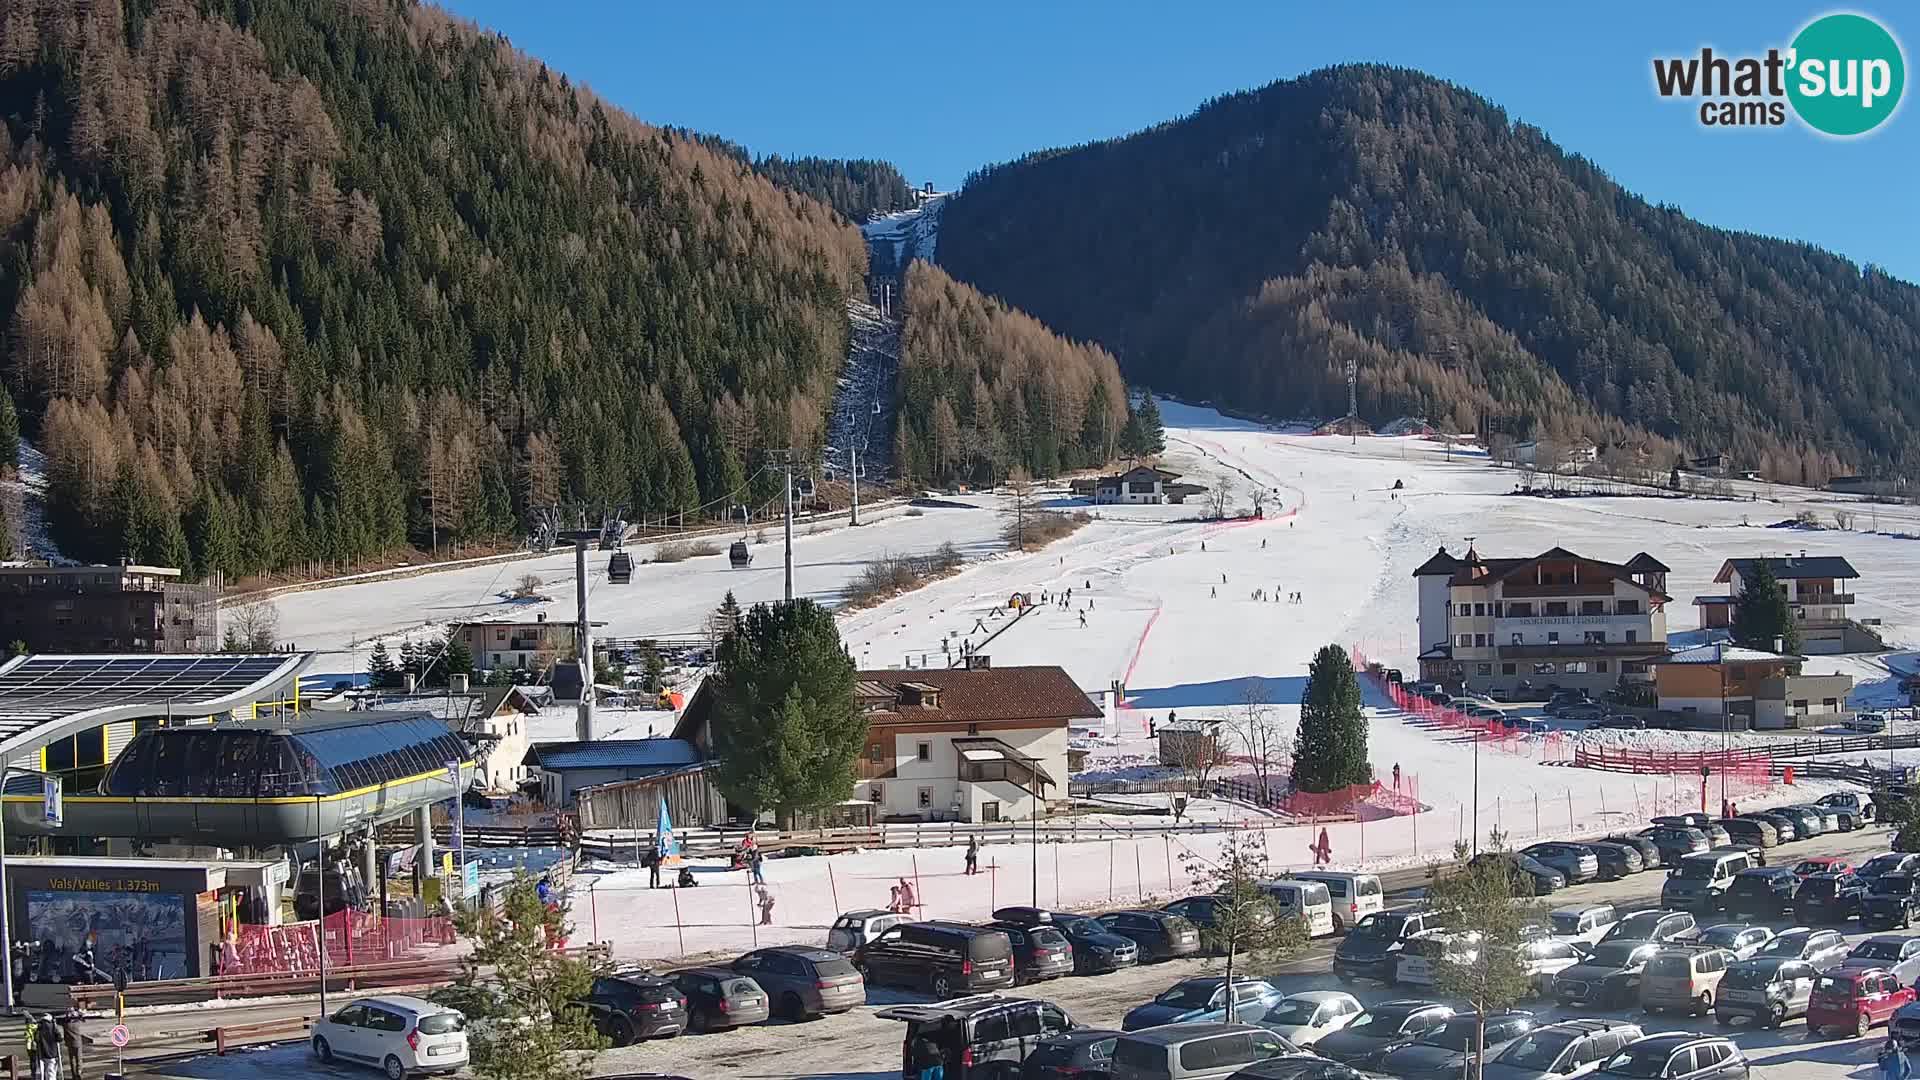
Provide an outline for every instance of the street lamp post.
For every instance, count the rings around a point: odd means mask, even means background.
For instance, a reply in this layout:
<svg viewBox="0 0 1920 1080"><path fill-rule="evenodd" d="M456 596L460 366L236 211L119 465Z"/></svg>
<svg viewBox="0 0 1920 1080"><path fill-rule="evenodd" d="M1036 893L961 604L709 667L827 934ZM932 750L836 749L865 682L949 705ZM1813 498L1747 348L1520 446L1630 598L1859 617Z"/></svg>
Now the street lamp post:
<svg viewBox="0 0 1920 1080"><path fill-rule="evenodd" d="M1479 834L1478 823L1478 747L1481 740L1482 732L1481 728L1476 725L1471 728L1473 740L1473 780L1472 787L1473 793L1472 850L1474 854L1478 853Z"/></svg>

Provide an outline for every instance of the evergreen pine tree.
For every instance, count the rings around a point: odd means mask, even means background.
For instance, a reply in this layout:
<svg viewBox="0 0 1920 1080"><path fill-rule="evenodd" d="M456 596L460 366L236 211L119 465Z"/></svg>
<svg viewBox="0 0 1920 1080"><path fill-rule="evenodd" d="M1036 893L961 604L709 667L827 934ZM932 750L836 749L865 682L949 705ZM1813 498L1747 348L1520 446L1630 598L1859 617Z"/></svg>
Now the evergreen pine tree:
<svg viewBox="0 0 1920 1080"><path fill-rule="evenodd" d="M375 641L370 658L368 672L371 687L377 689L390 688L395 684L397 672L393 661L383 641Z"/></svg>
<svg viewBox="0 0 1920 1080"><path fill-rule="evenodd" d="M784 823L794 811L831 804L850 797L855 781L855 764L865 742L868 724L853 700L854 665L844 651L832 613L807 599L751 608L718 647L713 682L712 737L717 759L715 785L728 799L746 808L775 810Z"/></svg>
<svg viewBox="0 0 1920 1080"><path fill-rule="evenodd" d="M1144 441L1140 415L1129 405L1127 418L1118 437L1118 450L1124 456L1130 459L1142 456Z"/></svg>
<svg viewBox="0 0 1920 1080"><path fill-rule="evenodd" d="M442 652L442 659L439 666L445 675L472 674L474 659L472 652L456 631L449 634L446 645Z"/></svg>
<svg viewBox="0 0 1920 1080"><path fill-rule="evenodd" d="M402 675L414 675L417 684L420 671L420 659L417 651L411 639L407 639L402 642L399 652L399 670Z"/></svg>
<svg viewBox="0 0 1920 1080"><path fill-rule="evenodd" d="M163 513L157 556L160 565L182 569L185 573L191 573L192 559L190 547L179 516L171 513Z"/></svg>
<svg viewBox="0 0 1920 1080"><path fill-rule="evenodd" d="M1743 575L1743 586L1739 596L1732 626L1732 638L1736 645L1773 653L1779 640L1778 651L1788 654L1797 653L1800 645L1799 633L1791 605L1768 559L1753 560L1753 573Z"/></svg>
<svg viewBox="0 0 1920 1080"><path fill-rule="evenodd" d="M5 501L0 499L0 560L14 559L14 542L12 528L8 515Z"/></svg>
<svg viewBox="0 0 1920 1080"><path fill-rule="evenodd" d="M4 385L0 385L0 469L16 468L19 463L19 451L20 433L18 417L10 392Z"/></svg>
<svg viewBox="0 0 1920 1080"><path fill-rule="evenodd" d="M1136 440L1140 456L1154 457L1165 452L1164 427L1156 399L1151 393L1146 393L1138 410L1134 412L1133 421L1137 421Z"/></svg>
<svg viewBox="0 0 1920 1080"><path fill-rule="evenodd" d="M1361 710L1361 691L1347 651L1336 644L1320 648L1310 665L1294 751L1293 780L1298 791L1329 792L1371 780L1371 766L1368 758L1366 722Z"/></svg>

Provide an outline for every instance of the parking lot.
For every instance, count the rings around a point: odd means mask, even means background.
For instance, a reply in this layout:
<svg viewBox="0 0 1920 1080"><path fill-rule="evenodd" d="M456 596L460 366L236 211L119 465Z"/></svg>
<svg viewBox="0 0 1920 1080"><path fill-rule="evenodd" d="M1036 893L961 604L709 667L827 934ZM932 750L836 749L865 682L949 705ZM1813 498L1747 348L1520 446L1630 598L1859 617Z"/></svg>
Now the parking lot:
<svg viewBox="0 0 1920 1080"><path fill-rule="evenodd" d="M878 1006L927 999L923 996L874 987L866 1005L851 1012L804 1023L771 1022L731 1032L681 1037L607 1051L596 1064L598 1074L653 1069L701 1080L890 1080L900 1075L902 1025L873 1015ZM1123 1014L1183 978L1218 970L1217 962L1178 960L1097 976L1071 977L1021 988L1014 993L1054 1001L1082 1025L1118 1027ZM1728 1029L1753 1062L1755 1077L1842 1077L1872 1064L1880 1032L1864 1039L1808 1037L1803 1021L1793 1020L1778 1030ZM1420 995L1375 984L1344 985L1329 972L1335 938L1320 938L1304 952L1272 968L1248 973L1268 977L1285 993L1322 989L1349 989L1365 1004ZM1892 832L1879 826L1857 832L1830 834L1768 850L1769 864L1789 865L1808 855L1834 855L1859 863L1887 849ZM1562 890L1548 900L1550 907L1606 902L1626 907L1654 906L1665 875L1657 870L1610 882L1597 882ZM1525 1006L1549 1021L1578 1016L1632 1018L1650 1031L1717 1030L1712 1019L1563 1008L1543 1000ZM1851 943L1868 935L1851 922L1842 928Z"/></svg>

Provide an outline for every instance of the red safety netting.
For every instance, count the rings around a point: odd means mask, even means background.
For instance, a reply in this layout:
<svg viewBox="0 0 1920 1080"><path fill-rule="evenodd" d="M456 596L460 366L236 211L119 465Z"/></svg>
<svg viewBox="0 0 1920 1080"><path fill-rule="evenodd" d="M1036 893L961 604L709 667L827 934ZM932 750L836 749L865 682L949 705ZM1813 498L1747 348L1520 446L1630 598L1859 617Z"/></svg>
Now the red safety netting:
<svg viewBox="0 0 1920 1080"><path fill-rule="evenodd" d="M1409 692L1402 683L1388 681L1376 672L1367 670L1364 656L1355 650L1352 655L1355 666L1379 692L1388 697L1413 723L1430 729L1456 731L1477 739L1490 750L1545 761L1565 761L1566 741L1563 733L1531 731L1524 721L1516 721L1513 726L1498 721L1473 717L1462 711L1436 704L1417 694Z"/></svg>
<svg viewBox="0 0 1920 1080"><path fill-rule="evenodd" d="M339 911L325 918L328 965L333 968L403 961L419 955L426 949L453 943L454 935L450 920L444 917L414 918L383 917L352 911ZM308 921L275 926L239 925L229 941L220 946L220 974L306 974L319 972L317 922Z"/></svg>

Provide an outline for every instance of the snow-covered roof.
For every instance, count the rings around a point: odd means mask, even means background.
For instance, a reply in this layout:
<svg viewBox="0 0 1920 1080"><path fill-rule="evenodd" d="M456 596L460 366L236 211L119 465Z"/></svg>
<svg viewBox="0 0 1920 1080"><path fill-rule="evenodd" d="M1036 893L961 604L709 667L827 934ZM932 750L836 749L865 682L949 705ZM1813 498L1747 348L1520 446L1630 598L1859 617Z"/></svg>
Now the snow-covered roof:
<svg viewBox="0 0 1920 1080"><path fill-rule="evenodd" d="M1660 662L1675 664L1708 664L1758 662L1781 660L1801 660L1805 658L1790 654L1780 654L1720 643L1713 643L1675 652Z"/></svg>

